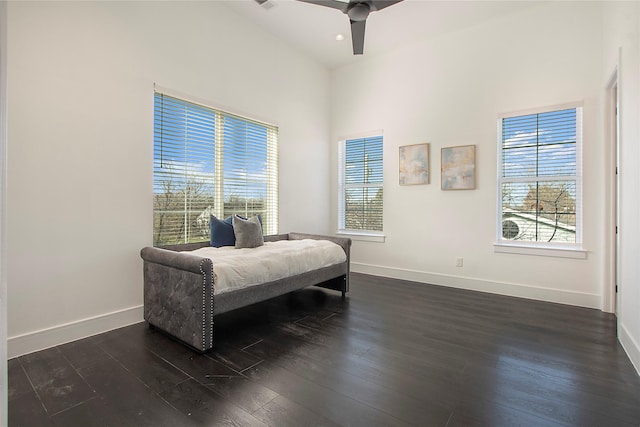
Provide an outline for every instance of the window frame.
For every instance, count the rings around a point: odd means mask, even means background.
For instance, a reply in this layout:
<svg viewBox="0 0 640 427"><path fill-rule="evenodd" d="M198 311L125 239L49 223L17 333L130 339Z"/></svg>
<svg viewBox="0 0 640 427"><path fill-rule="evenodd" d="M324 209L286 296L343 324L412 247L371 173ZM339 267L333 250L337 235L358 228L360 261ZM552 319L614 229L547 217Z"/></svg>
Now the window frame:
<svg viewBox="0 0 640 427"><path fill-rule="evenodd" d="M583 246L583 210L584 212L582 159L584 132L583 123L584 107L582 102L573 102L532 109L511 112L500 114L497 119L497 166L496 215L496 239L494 245L494 252L517 254L546 256L566 258L585 259L587 253ZM547 113L575 108L576 112L576 168L575 175L537 176L520 180L524 182L542 182L556 180L575 180L576 192L576 228L575 243L516 241L503 238L502 229L503 220L502 191L503 183L516 181L519 179L504 179L503 174L503 120L523 116Z"/></svg>
<svg viewBox="0 0 640 427"><path fill-rule="evenodd" d="M249 146L255 138L250 129L264 127L264 145L246 152L245 166L249 168L253 160L250 155L264 151L264 180L261 184L265 189L262 222L267 234L277 234L279 223L279 194L278 151L279 127L268 122L253 118L247 114L234 112L226 108L215 107L211 102L179 93L154 85L153 100L154 115L153 122L153 193L154 197L153 216L153 246L201 242L208 240L191 233L178 241L156 241L156 194L156 188L163 185L164 179L171 179L173 172L159 173L157 143L165 136L158 134L158 130L157 115L164 107L159 107L156 100L160 97L173 98L177 104L184 104L186 108L207 110L207 114L216 117L206 131L212 139L211 156L198 157L198 161L206 159L207 166L213 168L213 172L205 172L209 179L205 186L213 192L205 197L213 203L200 213L204 214L211 208L210 213L222 220L228 215L227 198L224 193L225 187L237 187L233 173L237 171L235 163L230 164L232 177L225 176L225 150L229 149L229 144L225 145L226 132L235 132L238 125L247 127L241 144ZM178 121L182 120L182 110L178 110L178 115L172 116ZM176 146L169 135L169 149ZM191 172L186 172L189 167L185 168L185 179L192 176ZM224 124L228 119L232 125L228 129ZM246 169L247 180L251 169ZM230 179L230 184L225 184L225 179ZM205 225L208 231L208 217ZM196 128L195 133L203 133ZM196 126L203 125L199 121ZM189 144L190 140L184 139Z"/></svg>
<svg viewBox="0 0 640 427"><path fill-rule="evenodd" d="M337 230L336 234L348 236L355 240L377 242L381 243L385 241L384 226L384 134L382 130L366 132L346 136L339 138L338 145L338 191ZM372 138L378 138L382 138L382 165L381 169L382 179L380 183L360 184L348 184L345 182L346 176L346 142L352 140ZM354 229L350 229L345 227L346 205L346 190L350 188L364 188L366 187L381 187L383 191L382 208L382 230Z"/></svg>

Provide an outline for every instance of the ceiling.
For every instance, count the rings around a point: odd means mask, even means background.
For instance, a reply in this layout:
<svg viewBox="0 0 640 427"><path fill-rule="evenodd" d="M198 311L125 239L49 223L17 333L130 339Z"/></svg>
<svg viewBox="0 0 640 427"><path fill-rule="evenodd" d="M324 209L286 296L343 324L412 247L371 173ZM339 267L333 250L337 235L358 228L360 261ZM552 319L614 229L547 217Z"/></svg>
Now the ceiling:
<svg viewBox="0 0 640 427"><path fill-rule="evenodd" d="M328 68L332 69L360 61L365 57L377 55L483 22L514 13L542 2L536 1L465 1L447 0L441 1L419 0L407 0L371 14L367 20L365 37L364 56L354 56L352 52L350 30L348 17L339 10L293 0L269 0L262 6L254 0L236 0L227 2L230 8L271 33L296 49L303 52ZM336 41L336 34L344 34L344 41Z"/></svg>

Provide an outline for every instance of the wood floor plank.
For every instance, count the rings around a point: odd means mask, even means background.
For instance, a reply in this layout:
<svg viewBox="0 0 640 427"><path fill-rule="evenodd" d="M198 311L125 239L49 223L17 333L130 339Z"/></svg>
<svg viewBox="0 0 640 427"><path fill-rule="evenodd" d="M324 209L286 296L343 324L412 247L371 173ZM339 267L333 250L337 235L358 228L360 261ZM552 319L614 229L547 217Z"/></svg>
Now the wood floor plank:
<svg viewBox="0 0 640 427"><path fill-rule="evenodd" d="M230 346L217 346L208 355L223 364L239 372L241 372L250 367L262 362L262 359L254 356L241 349Z"/></svg>
<svg viewBox="0 0 640 427"><path fill-rule="evenodd" d="M9 401L27 394L34 393L33 388L22 367L18 358L9 359L7 368L8 378L8 399Z"/></svg>
<svg viewBox="0 0 640 427"><path fill-rule="evenodd" d="M191 378L162 393L161 396L179 410L187 417L197 425L204 426L232 426L236 427L243 426L254 426L258 427L266 425L260 421L249 413L227 401L211 390Z"/></svg>
<svg viewBox="0 0 640 427"><path fill-rule="evenodd" d="M50 417L55 427L68 427L72 426L93 427L137 427L137 420L130 419L125 416L121 416L120 411L110 406L106 400L100 397L96 397Z"/></svg>
<svg viewBox="0 0 640 427"><path fill-rule="evenodd" d="M312 381L277 366L266 363L262 363L247 370L245 374L250 378L277 392L281 395L312 411L320 414L343 426L407 426L411 425L386 413L366 405L350 397L321 386Z"/></svg>
<svg viewBox="0 0 640 427"><path fill-rule="evenodd" d="M157 355L144 346L143 341L138 339L126 340L117 337L112 339L108 338L102 341L99 345L103 350L116 360L146 385L156 393L160 393L189 378L187 374L177 368L172 364Z"/></svg>
<svg viewBox="0 0 640 427"><path fill-rule="evenodd" d="M167 426L189 426L194 424L140 381L115 360L109 360L82 368L79 372L106 402L110 407L126 420L135 421L136 425L141 427L146 426L150 427Z"/></svg>
<svg viewBox="0 0 640 427"><path fill-rule="evenodd" d="M339 425L322 416L317 414L294 402L282 396L280 396L252 414L257 418L261 419L264 423L271 426L286 427L313 426L324 427L340 426Z"/></svg>
<svg viewBox="0 0 640 427"><path fill-rule="evenodd" d="M171 362L171 364L190 376L196 379L202 384L206 384L211 378L218 377L229 377L240 376L239 372L223 364L206 354L200 354L172 340L169 340L164 336L160 334L148 335L146 344L151 352L163 359Z"/></svg>
<svg viewBox="0 0 640 427"><path fill-rule="evenodd" d="M101 362L109 359L111 357L97 344L102 340L92 337L90 337L83 340L76 341L58 346L59 350L71 364L76 369L88 366L92 364Z"/></svg>
<svg viewBox="0 0 640 427"><path fill-rule="evenodd" d="M485 427L489 426L494 427L566 427L568 424L553 421L511 408L507 407L482 399L477 399L472 401L467 401L467 404L463 407L455 409L446 427Z"/></svg>
<svg viewBox="0 0 640 427"><path fill-rule="evenodd" d="M29 393L24 393L19 396L14 398L9 404L8 409L8 421L10 427L48 427L53 426L49 416L42 403L33 390Z"/></svg>
<svg viewBox="0 0 640 427"><path fill-rule="evenodd" d="M49 415L57 413L95 397L95 392L78 373L58 349L54 347L49 349L23 356L19 360Z"/></svg>
<svg viewBox="0 0 640 427"><path fill-rule="evenodd" d="M252 413L259 409L278 396L277 392L261 385L250 381L245 376L235 376L233 377L213 377L209 378L204 385L211 389L248 412Z"/></svg>

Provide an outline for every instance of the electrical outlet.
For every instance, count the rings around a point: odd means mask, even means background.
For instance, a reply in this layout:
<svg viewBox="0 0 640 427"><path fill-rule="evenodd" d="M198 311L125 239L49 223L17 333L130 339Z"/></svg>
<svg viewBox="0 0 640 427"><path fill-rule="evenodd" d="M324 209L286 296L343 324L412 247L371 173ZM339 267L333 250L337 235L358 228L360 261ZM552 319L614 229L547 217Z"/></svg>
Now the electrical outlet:
<svg viewBox="0 0 640 427"><path fill-rule="evenodd" d="M456 261L456 267L463 267L463 258L457 258Z"/></svg>

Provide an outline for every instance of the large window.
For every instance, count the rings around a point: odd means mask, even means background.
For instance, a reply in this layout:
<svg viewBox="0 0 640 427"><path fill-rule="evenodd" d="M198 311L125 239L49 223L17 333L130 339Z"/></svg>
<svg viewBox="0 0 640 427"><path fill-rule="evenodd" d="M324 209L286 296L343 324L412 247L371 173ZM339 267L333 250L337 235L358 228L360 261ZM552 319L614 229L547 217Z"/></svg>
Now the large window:
<svg viewBox="0 0 640 427"><path fill-rule="evenodd" d="M572 106L525 114L504 116L499 119L499 171L498 194L500 199L498 218L498 241L543 246L564 245L581 245L581 190L582 186L581 171L582 107Z"/></svg>
<svg viewBox="0 0 640 427"><path fill-rule="evenodd" d="M278 138L278 128L273 126L156 92L154 102L154 245L161 245L205 241L209 239L209 219L211 214L221 219L233 214L239 214L246 217L261 214L264 234L277 234L278 214L277 178L278 174L277 150Z"/></svg>
<svg viewBox="0 0 640 427"><path fill-rule="evenodd" d="M383 139L382 135L343 140L340 142L339 153L340 172L339 177L339 232L354 232L380 234L383 230Z"/></svg>

